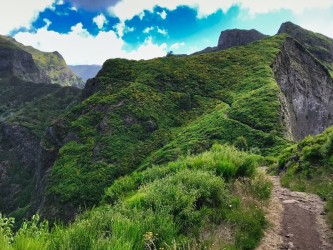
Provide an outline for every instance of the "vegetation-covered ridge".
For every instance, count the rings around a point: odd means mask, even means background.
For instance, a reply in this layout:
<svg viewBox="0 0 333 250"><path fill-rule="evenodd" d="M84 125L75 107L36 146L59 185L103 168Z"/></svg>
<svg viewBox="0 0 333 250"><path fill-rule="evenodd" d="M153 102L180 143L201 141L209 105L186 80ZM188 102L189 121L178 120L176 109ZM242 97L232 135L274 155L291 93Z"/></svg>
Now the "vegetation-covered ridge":
<svg viewBox="0 0 333 250"><path fill-rule="evenodd" d="M282 173L281 183L285 186L297 191L316 193L327 202L326 208L328 213L328 220L333 227L333 127L329 127L326 131L319 135L315 136L309 136L299 143L294 145L283 151L279 158L277 166L275 169Z"/></svg>
<svg viewBox="0 0 333 250"><path fill-rule="evenodd" d="M132 61L117 59L107 61L95 79L89 81L85 91L88 98L68 112L53 128L58 141L65 141L52 168L47 189L47 197L45 213L52 216L59 215L63 218L71 218L79 206L91 206L99 202L105 188L120 176L130 173L137 169L143 169L154 164L160 164L174 160L183 154L203 152L215 142L224 143L233 143L238 140L245 141L246 149L265 154L276 152L287 144L283 138L284 129L280 117L279 86L274 82L271 66L284 40L284 34L226 51L185 57L170 56L146 61ZM51 139L43 143L49 148L55 147Z"/></svg>
<svg viewBox="0 0 333 250"><path fill-rule="evenodd" d="M135 173L117 180L105 193L103 205L81 215L71 224L67 226L56 225L50 231L47 222L40 222L38 216L34 216L32 220L26 222L14 235L11 229L13 221L0 216L0 249L32 249L36 250L43 249L153 249L254 249L261 237L266 224L263 209L270 195L272 185L270 181L255 171L260 157L241 152L230 146L214 145L211 150L198 155L188 156L162 166L155 166L144 171Z"/></svg>

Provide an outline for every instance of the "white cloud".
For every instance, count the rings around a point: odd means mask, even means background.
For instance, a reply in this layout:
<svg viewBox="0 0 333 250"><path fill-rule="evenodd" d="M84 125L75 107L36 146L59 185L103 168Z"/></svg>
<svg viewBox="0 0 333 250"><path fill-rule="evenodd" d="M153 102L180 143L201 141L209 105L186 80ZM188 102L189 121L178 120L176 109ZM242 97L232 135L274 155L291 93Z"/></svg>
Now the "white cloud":
<svg viewBox="0 0 333 250"><path fill-rule="evenodd" d="M93 18L93 22L96 24L99 29L102 29L105 24L107 24L108 21L107 21L106 17L102 14L99 15Z"/></svg>
<svg viewBox="0 0 333 250"><path fill-rule="evenodd" d="M179 49L180 47L185 46L185 43L183 42L179 43L175 43L170 46L170 49L175 50Z"/></svg>
<svg viewBox="0 0 333 250"><path fill-rule="evenodd" d="M117 16L123 21L131 19L136 15L142 15L144 10L153 11L154 7L157 6L171 10L175 9L179 6L188 6L197 9L199 18L201 18L216 12L218 10L226 11L236 4L243 9L247 9L250 14L254 15L260 13L266 13L283 9L290 10L295 13L301 13L306 10L317 8L325 9L333 5L333 0L322 0L318 1L308 0L239 0L211 0L209 1L195 0L135 0L137 1L130 0L122 0L115 5L108 8L110 15Z"/></svg>
<svg viewBox="0 0 333 250"><path fill-rule="evenodd" d="M165 56L167 51L167 46L165 43L158 45L153 43L152 39L148 38L142 45L135 50L130 52L123 50L124 42L114 31L100 31L96 37L89 34L87 30L83 28L82 24L80 23L72 27L71 31L67 34L62 34L52 31L48 31L46 26L40 29L35 33L21 32L15 35L15 39L26 45L30 45L42 51L59 51L64 57L68 64L101 64L106 60L110 58L125 58L138 60L141 59L149 59L157 57Z"/></svg>
<svg viewBox="0 0 333 250"><path fill-rule="evenodd" d="M305 12L298 15L296 15L296 23L306 29L317 32L321 33L329 37L333 38L333 18L332 20L333 6L331 9L327 9L323 11L316 10L316 9L309 11L305 11ZM311 18L308 17L311 16Z"/></svg>
<svg viewBox="0 0 333 250"><path fill-rule="evenodd" d="M132 32L136 29L133 27L126 26L124 22L120 22L120 23L115 24L113 28L115 28L119 37L122 37L125 33Z"/></svg>
<svg viewBox="0 0 333 250"><path fill-rule="evenodd" d="M155 30L160 34L166 36L168 34L166 30L164 29L162 29L158 27L154 27L150 26L152 27L146 27L143 31L143 33L148 34L153 30Z"/></svg>
<svg viewBox="0 0 333 250"><path fill-rule="evenodd" d="M158 26L157 28L157 32L161 34L162 35L166 36L168 34L166 30L164 29L160 29Z"/></svg>
<svg viewBox="0 0 333 250"><path fill-rule="evenodd" d="M30 28L31 24L37 17L38 13L42 11L48 7L51 7L55 0L31 0L27 1L17 0L12 0L8 1L2 1L0 11L0 34L7 34L14 29L22 27Z"/></svg>
<svg viewBox="0 0 333 250"><path fill-rule="evenodd" d="M161 12L156 13L163 19L166 19L167 15L166 11L164 10Z"/></svg>
<svg viewBox="0 0 333 250"><path fill-rule="evenodd" d="M148 27L144 29L143 32L143 33L147 34L151 32L150 31L154 30L154 27Z"/></svg>

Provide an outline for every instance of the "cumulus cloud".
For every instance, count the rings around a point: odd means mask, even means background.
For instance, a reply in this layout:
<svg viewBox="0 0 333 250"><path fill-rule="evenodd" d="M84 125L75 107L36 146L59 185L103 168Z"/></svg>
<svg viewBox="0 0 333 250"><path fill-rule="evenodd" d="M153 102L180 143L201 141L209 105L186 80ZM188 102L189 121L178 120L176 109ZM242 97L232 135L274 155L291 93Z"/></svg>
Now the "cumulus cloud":
<svg viewBox="0 0 333 250"><path fill-rule="evenodd" d="M266 13L283 9L290 10L295 13L300 13L306 10L316 8L324 9L333 6L333 0L327 0L314 1L304 0L281 0L275 1L253 0L212 0L208 1L194 0L137 0L136 1L130 0L123 0L116 3L115 5L108 8L110 15L117 16L123 21L131 19L136 15L142 15L144 10L153 11L154 7L157 6L171 10L175 10L179 6L186 6L197 9L198 13L198 18L204 17L216 12L218 10L226 11L236 5L243 9L247 9L251 15L262 13Z"/></svg>
<svg viewBox="0 0 333 250"><path fill-rule="evenodd" d="M106 17L102 14L99 15L93 18L93 22L96 24L99 29L102 29L103 27L107 22L107 21Z"/></svg>
<svg viewBox="0 0 333 250"><path fill-rule="evenodd" d="M85 29L81 23L79 23L72 27L70 32L67 34L60 34L56 32L47 30L46 26L40 29L35 33L21 32L15 35L15 39L26 45L30 45L42 51L59 51L64 57L67 63L72 65L81 64L101 64L106 60L110 58L125 58L138 60L141 59L149 59L157 57L165 56L167 52L167 46L165 43L161 44L154 44L152 38L148 37L144 43L134 51L125 51L123 47L125 43L114 31L100 31L97 36L93 36Z"/></svg>
<svg viewBox="0 0 333 250"><path fill-rule="evenodd" d="M0 14L0 34L7 34L11 31L23 27L30 28L31 24L37 17L39 12L44 11L47 7L51 7L57 1L53 0L31 0L27 1L17 0L12 0L8 1L4 1L1 3Z"/></svg>

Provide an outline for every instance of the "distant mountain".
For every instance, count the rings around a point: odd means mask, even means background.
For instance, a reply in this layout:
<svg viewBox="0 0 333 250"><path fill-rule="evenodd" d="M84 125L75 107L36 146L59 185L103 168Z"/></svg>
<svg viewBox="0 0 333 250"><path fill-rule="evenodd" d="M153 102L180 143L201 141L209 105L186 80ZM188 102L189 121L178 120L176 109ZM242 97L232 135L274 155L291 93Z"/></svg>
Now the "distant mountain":
<svg viewBox="0 0 333 250"><path fill-rule="evenodd" d="M324 35L307 30L291 22L284 22L281 26L277 34L286 33L291 37L298 41L309 51L325 65L330 71L331 75L333 75L333 39L325 36Z"/></svg>
<svg viewBox="0 0 333 250"><path fill-rule="evenodd" d="M84 80L86 81L87 80L96 76L98 72L102 67L101 65L69 65L69 67L73 72Z"/></svg>
<svg viewBox="0 0 333 250"><path fill-rule="evenodd" d="M201 53L218 51L227 49L233 47L249 44L250 43L264 38L268 36L266 35L265 35L254 29L248 30L236 29L232 29L230 30L226 30L221 32L218 42L217 46L215 47L209 47L201 51L194 53Z"/></svg>
<svg viewBox="0 0 333 250"><path fill-rule="evenodd" d="M26 81L30 81L36 83L45 83L58 84L62 86L74 86L82 88L84 85L84 81L70 70L62 56L57 52L42 52L30 46L25 46L14 39L10 37L0 35L0 78L14 76Z"/></svg>

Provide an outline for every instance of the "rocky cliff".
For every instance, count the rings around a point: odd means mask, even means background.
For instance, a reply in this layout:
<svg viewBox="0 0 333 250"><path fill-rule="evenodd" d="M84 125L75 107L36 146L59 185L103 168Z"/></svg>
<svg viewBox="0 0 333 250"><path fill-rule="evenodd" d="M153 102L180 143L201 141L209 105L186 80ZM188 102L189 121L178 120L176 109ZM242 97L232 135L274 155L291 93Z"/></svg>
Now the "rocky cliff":
<svg viewBox="0 0 333 250"><path fill-rule="evenodd" d="M310 52L324 64L330 71L333 77L333 39L332 39L321 34L310 31L303 28L291 22L286 22L281 25L278 34L282 33L286 33L291 37L298 41Z"/></svg>
<svg viewBox="0 0 333 250"><path fill-rule="evenodd" d="M31 54L12 44L10 44L7 40L0 38L0 78L4 78L8 77L15 76L23 80L38 83L51 83L50 77L41 70L39 68L33 59Z"/></svg>
<svg viewBox="0 0 333 250"><path fill-rule="evenodd" d="M290 38L286 38L280 52L277 57L273 67L275 78L282 90L280 98L282 107L282 116L287 132L287 137L297 141L302 139L306 136L320 133L333 124L333 82L328 71L313 55L309 53L307 49L298 42Z"/></svg>
<svg viewBox="0 0 333 250"><path fill-rule="evenodd" d="M221 32L218 42L217 49L222 50L237 46L249 44L250 43L264 38L268 36L261 33L254 29L248 30L233 29L231 30L226 30Z"/></svg>
<svg viewBox="0 0 333 250"><path fill-rule="evenodd" d="M195 54L203 53L212 52L223 50L234 47L248 44L255 41L268 37L269 36L265 35L254 29L248 30L234 29L230 29L232 30L228 30L222 31L219 37L218 43L216 47L209 47L201 51L194 53Z"/></svg>
<svg viewBox="0 0 333 250"><path fill-rule="evenodd" d="M30 81L36 83L47 83L58 84L62 86L73 86L81 88L84 87L85 82L79 77L73 73L67 65L62 55L57 52L42 52L30 46L25 46L14 39L10 37L0 35L0 77L10 76L14 76L25 81Z"/></svg>

